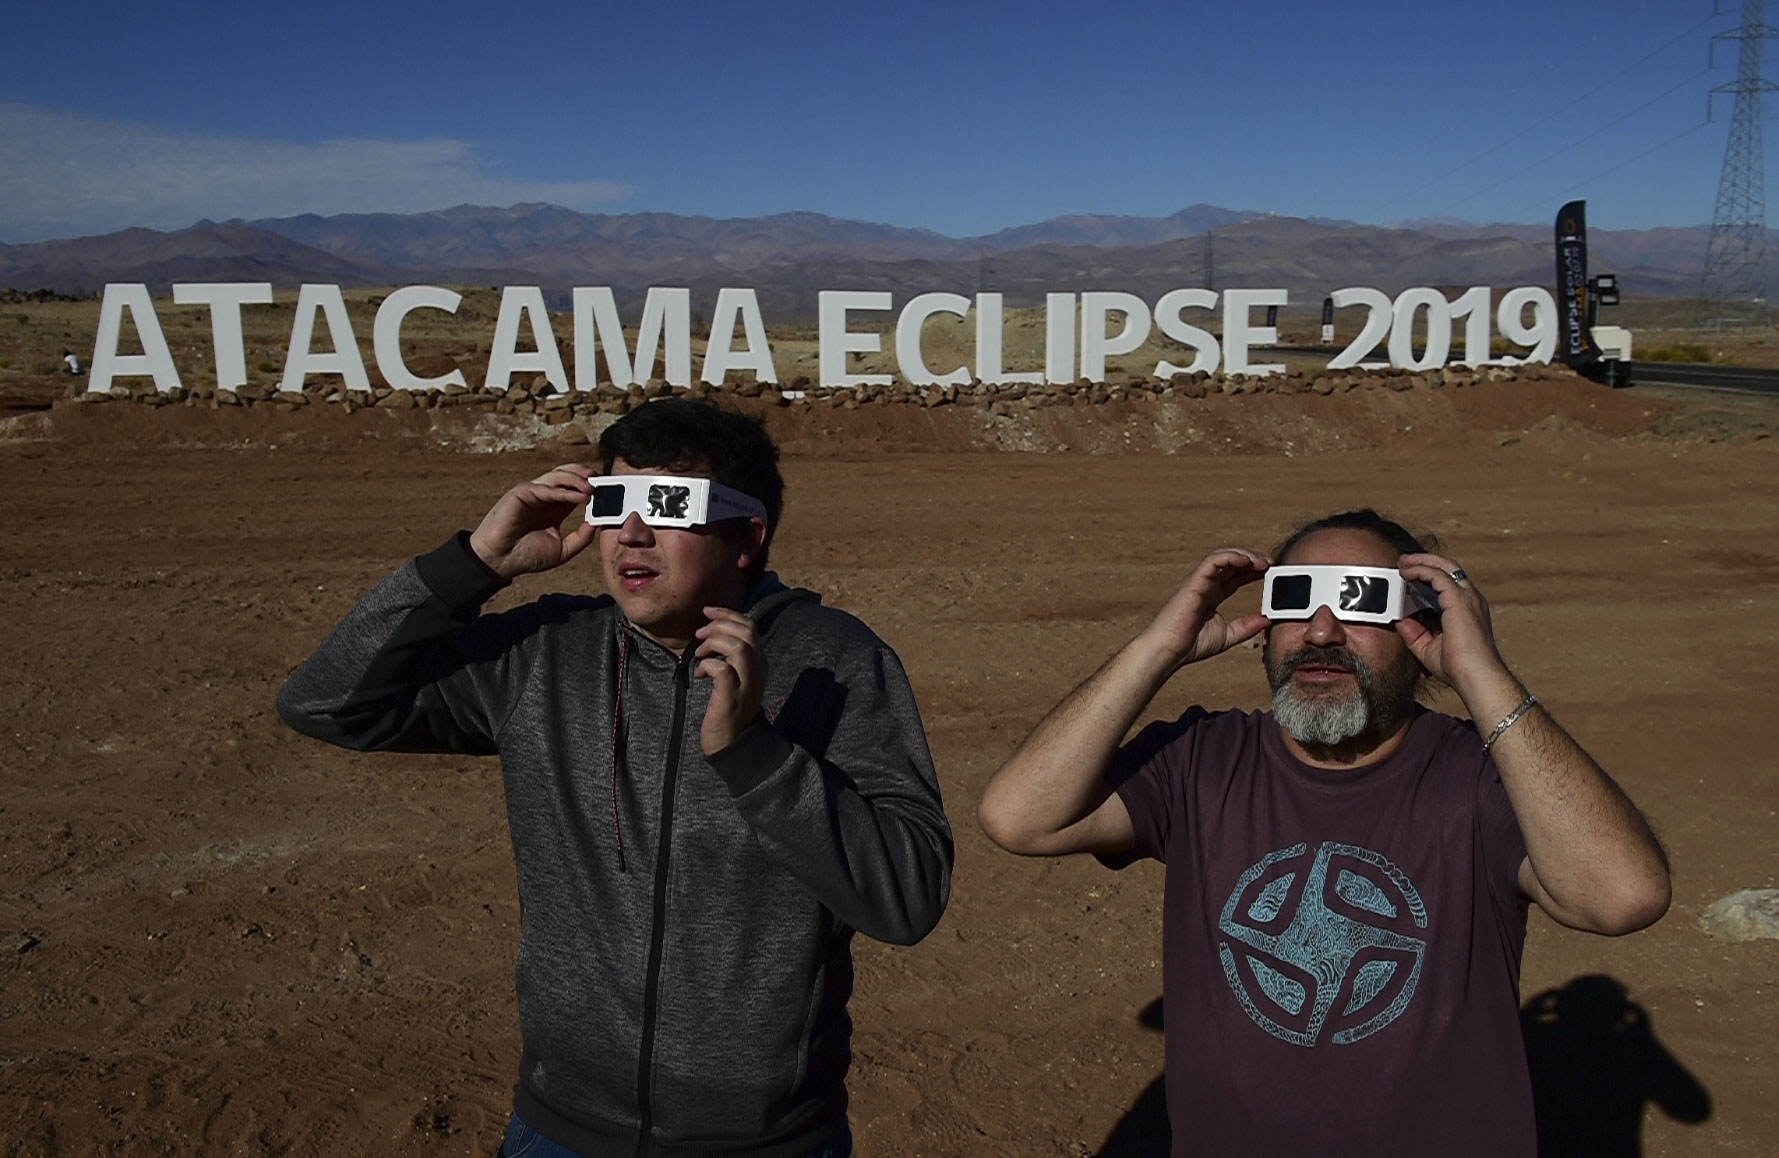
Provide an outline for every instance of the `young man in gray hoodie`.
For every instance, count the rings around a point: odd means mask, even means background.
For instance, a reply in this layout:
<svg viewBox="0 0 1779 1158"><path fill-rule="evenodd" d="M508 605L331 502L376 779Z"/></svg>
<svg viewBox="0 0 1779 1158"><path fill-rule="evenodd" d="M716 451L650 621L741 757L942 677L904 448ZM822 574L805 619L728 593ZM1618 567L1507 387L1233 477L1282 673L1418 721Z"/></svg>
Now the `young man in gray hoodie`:
<svg viewBox="0 0 1779 1158"><path fill-rule="evenodd" d="M354 749L500 755L523 913L516 977L523 1043L514 1114L501 1153L673 1158L693 1154L841 1158L851 1150L844 1077L849 1065L852 933L909 945L934 928L948 900L953 844L918 711L898 657L859 620L779 581L765 563L783 503L776 449L759 421L706 403L665 399L630 412L601 435L602 471L570 463L508 490L476 528L407 563L371 590L291 679L277 699L281 716L297 731ZM518 575L560 567L596 543L608 596L552 595L499 615L481 615L481 605ZM593 513L564 533L563 520L591 501Z"/></svg>

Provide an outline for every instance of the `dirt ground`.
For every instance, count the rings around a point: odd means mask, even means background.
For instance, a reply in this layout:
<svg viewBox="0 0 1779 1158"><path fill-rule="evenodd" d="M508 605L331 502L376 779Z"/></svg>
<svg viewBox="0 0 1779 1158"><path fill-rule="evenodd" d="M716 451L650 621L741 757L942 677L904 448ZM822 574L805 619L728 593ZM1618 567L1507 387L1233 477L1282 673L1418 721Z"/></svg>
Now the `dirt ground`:
<svg viewBox="0 0 1779 1158"><path fill-rule="evenodd" d="M1721 944L1700 931L1703 906L1736 888L1779 886L1779 771L1771 722L1779 663L1779 400L1617 392L1573 381L1048 409L1013 421L961 408L772 412L791 488L776 568L869 621L902 655L923 708L958 840L954 901L936 933L912 949L859 941L852 1119L861 1157L1158 1155L1160 868L1111 873L1088 860L1021 860L992 849L972 820L983 783L1041 713L1140 627L1202 552L1229 542L1267 548L1295 522L1350 504L1373 503L1440 535L1493 602L1501 648L1520 676L1646 810L1674 859L1674 909L1654 929L1615 941L1568 932L1533 914L1522 989L1547 1103L1602 1156L1779 1153L1779 942ZM559 446L474 454L441 426L452 412L280 413L70 405L0 421L0 602L0 754L0 1155L489 1154L505 1123L520 1048L511 978L519 913L496 765L488 759L347 754L295 736L271 708L277 687L359 594L400 561L471 524L506 486L571 455ZM1258 655L1245 651L1181 673L1154 707L1264 704ZM596 565L585 561L502 596L598 586Z"/></svg>

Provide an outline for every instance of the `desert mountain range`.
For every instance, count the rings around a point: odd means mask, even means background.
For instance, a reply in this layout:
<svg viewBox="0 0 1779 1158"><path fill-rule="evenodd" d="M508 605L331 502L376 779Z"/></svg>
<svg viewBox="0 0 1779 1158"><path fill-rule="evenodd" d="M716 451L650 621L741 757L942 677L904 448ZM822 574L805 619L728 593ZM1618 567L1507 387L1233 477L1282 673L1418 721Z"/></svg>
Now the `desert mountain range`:
<svg viewBox="0 0 1779 1158"><path fill-rule="evenodd" d="M0 247L0 287L92 292L107 282L144 282L161 294L174 282L267 281L286 289L305 281L343 284L542 285L553 300L564 300L574 285L610 285L626 305L638 301L649 286L690 286L696 303L711 303L722 286L752 286L767 317L812 317L821 289L886 289L900 301L917 292L999 290L1011 306L1039 305L1045 292L1124 289L1151 301L1170 288L1205 285L1207 232L1213 287L1287 288L1294 302L1311 302L1344 285L1368 285L1392 293L1412 285L1446 286L1551 284L1555 274L1550 227L1427 222L1380 227L1195 205L1166 217L1073 215L968 238L801 212L728 220L660 213L586 214L543 203L501 208L465 206L417 214L351 214L200 223L174 233L132 228L104 236ZM1648 298L1696 294L1709 229L1697 227L1632 231L1590 231L1590 268L1617 274L1624 293Z"/></svg>

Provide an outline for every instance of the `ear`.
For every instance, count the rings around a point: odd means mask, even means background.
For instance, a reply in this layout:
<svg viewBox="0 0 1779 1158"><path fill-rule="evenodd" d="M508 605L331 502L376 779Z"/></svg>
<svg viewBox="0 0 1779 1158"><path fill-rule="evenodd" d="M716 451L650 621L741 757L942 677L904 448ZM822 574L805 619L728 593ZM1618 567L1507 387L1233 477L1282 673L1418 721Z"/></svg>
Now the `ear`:
<svg viewBox="0 0 1779 1158"><path fill-rule="evenodd" d="M766 540L767 528L764 520L758 517L750 517L743 528L736 565L738 570L748 570L763 548Z"/></svg>

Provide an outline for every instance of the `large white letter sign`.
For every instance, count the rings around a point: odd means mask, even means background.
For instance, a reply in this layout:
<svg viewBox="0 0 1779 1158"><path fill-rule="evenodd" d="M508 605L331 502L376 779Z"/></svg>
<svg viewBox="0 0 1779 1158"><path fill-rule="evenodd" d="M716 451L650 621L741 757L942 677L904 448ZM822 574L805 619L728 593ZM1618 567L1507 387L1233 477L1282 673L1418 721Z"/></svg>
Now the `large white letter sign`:
<svg viewBox="0 0 1779 1158"><path fill-rule="evenodd" d="M909 301L899 315L896 332L896 357L903 375L912 386L969 384L972 375L966 365L943 374L936 374L927 367L922 356L921 339L926 320L933 314L943 312L966 318L971 304L969 298L953 293L934 292L919 295Z"/></svg>
<svg viewBox="0 0 1779 1158"><path fill-rule="evenodd" d="M597 381L596 349L603 347L614 385L622 388L633 381L629 350L610 287L575 287L572 294L574 322L575 378L578 391L594 391Z"/></svg>
<svg viewBox="0 0 1779 1158"><path fill-rule="evenodd" d="M603 287L576 287L573 291L576 381L578 389L591 392L596 382L596 351L603 348L613 383L620 388L644 383L651 377L657 354L665 343L664 368L666 382L679 387L690 387L690 293L688 288L649 288L639 329L636 359L633 365L611 288Z"/></svg>
<svg viewBox="0 0 1779 1158"><path fill-rule="evenodd" d="M1465 348L1464 366L1476 367L1490 357L1490 330L1491 314L1490 305L1491 289L1486 286L1475 286L1468 289L1450 304L1448 312L1450 321L1454 322L1461 317L1467 319L1464 334Z"/></svg>
<svg viewBox="0 0 1779 1158"><path fill-rule="evenodd" d="M105 285L88 392L108 392L115 376L152 375L158 392L166 392L180 388L178 375L146 285L142 283L113 283ZM139 355L121 355L117 351L121 328L121 314L128 309L145 352Z"/></svg>
<svg viewBox="0 0 1779 1158"><path fill-rule="evenodd" d="M632 371L631 384L641 384L651 378L658 349L664 346L663 363L666 383L681 388L690 388L690 291L686 288L663 288L651 287L646 295Z"/></svg>
<svg viewBox="0 0 1779 1158"><path fill-rule="evenodd" d="M1042 384L1045 375L1038 372L1009 373L1003 370L1003 294L983 292L978 294L976 300L976 376L983 382L996 385L1023 384Z"/></svg>
<svg viewBox="0 0 1779 1158"><path fill-rule="evenodd" d="M240 307L246 304L269 304L273 302L273 289L271 283L196 283L173 285L173 302L178 305L209 304L218 388L232 390L246 384L247 379Z"/></svg>
<svg viewBox="0 0 1779 1158"><path fill-rule="evenodd" d="M848 387L862 385L889 385L893 377L888 374L850 374L847 370L847 356L852 353L875 353L881 349L881 336L875 332L850 332L846 329L848 312L852 310L889 311L893 306L893 296L887 291L821 291L818 295L818 360L821 385L828 387Z"/></svg>
<svg viewBox="0 0 1779 1158"><path fill-rule="evenodd" d="M1440 291L1427 287L1414 287L1403 291L1395 301L1389 346L1391 365L1419 372L1444 365L1450 352L1451 336L1451 315L1447 300ZM1427 337L1422 356L1417 360L1413 354L1414 316L1421 308L1427 311Z"/></svg>
<svg viewBox="0 0 1779 1158"><path fill-rule="evenodd" d="M1250 365L1247 359L1251 344L1275 345L1278 341L1276 327L1250 325L1249 311L1256 306L1287 305L1287 291L1282 289L1243 290L1231 289L1224 294L1224 370L1228 375L1237 373L1266 375L1283 372L1286 368L1283 363L1265 363Z"/></svg>
<svg viewBox="0 0 1779 1158"><path fill-rule="evenodd" d="M400 390L442 389L449 385L467 386L460 369L437 378L419 378L407 368L402 356L400 330L406 315L417 308L432 308L455 314L462 297L451 290L434 286L418 285L399 288L389 294L379 308L374 321L373 350L378 368L391 387Z"/></svg>
<svg viewBox="0 0 1779 1158"><path fill-rule="evenodd" d="M343 376L347 390L369 392L371 387L350 323L340 289L337 285L303 284L300 288L288 353L280 390L288 392L300 392L308 374L334 373ZM334 352L311 352L311 346L315 316L318 309L323 312L334 347Z"/></svg>
<svg viewBox="0 0 1779 1158"><path fill-rule="evenodd" d="M1154 309L1154 322L1166 337L1194 350L1194 360L1183 368L1163 359L1155 366L1155 376L1165 380L1179 373L1216 372L1221 355L1218 341L1212 333L1184 321L1181 315L1185 308L1216 309L1219 294L1209 289L1199 288L1184 288L1171 291L1158 300Z"/></svg>
<svg viewBox="0 0 1779 1158"><path fill-rule="evenodd" d="M775 384L778 379L755 291L750 288L721 288L718 293L701 378L706 384L719 385L730 371L751 371L758 382ZM747 348L739 352L733 350L732 343L738 314L743 327Z"/></svg>
<svg viewBox="0 0 1779 1158"><path fill-rule="evenodd" d="M1132 352L1149 337L1151 322L1149 307L1133 294L1118 292L1086 292L1081 296L1081 375L1096 383L1105 381L1105 361L1107 356ZM1106 331L1107 315L1114 309L1125 314L1123 328L1115 338L1109 338Z"/></svg>
<svg viewBox="0 0 1779 1158"><path fill-rule="evenodd" d="M1535 346L1527 361L1548 363L1556 349L1559 329L1556 303L1549 291L1541 286L1515 288L1503 296L1497 315L1498 331L1511 343ZM1528 305L1533 307L1534 322L1530 327L1524 325L1523 312ZM1514 359L1505 359L1510 365Z"/></svg>
<svg viewBox="0 0 1779 1158"><path fill-rule="evenodd" d="M507 286L504 290L489 359L485 389L505 392L509 387L511 374L515 372L543 373L554 388L565 393L568 389L567 379L556 343L541 289L534 286ZM521 316L528 321L536 347L536 351L524 352L516 350Z"/></svg>
<svg viewBox="0 0 1779 1158"><path fill-rule="evenodd" d="M1364 306L1367 311L1366 321L1352 342L1328 363L1328 369L1334 370L1366 365L1364 361L1388 335L1393 322L1393 306L1390 298L1378 290L1368 287L1344 287L1334 291L1330 297L1334 309L1344 309L1350 306Z"/></svg>
<svg viewBox="0 0 1779 1158"><path fill-rule="evenodd" d="M1072 384L1075 380L1075 295L1071 293L1047 293L1046 298L1046 381L1050 384Z"/></svg>

